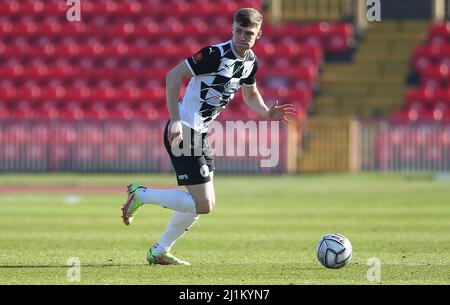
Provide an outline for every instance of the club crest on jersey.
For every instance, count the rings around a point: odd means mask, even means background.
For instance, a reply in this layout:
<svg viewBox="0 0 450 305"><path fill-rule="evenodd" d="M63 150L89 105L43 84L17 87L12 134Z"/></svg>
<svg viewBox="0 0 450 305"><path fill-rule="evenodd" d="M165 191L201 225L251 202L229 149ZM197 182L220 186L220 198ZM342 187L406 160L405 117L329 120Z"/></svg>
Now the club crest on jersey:
<svg viewBox="0 0 450 305"><path fill-rule="evenodd" d="M207 165L202 165L200 169L200 172L201 176L205 177L205 178L209 176L209 169Z"/></svg>
<svg viewBox="0 0 450 305"><path fill-rule="evenodd" d="M202 59L203 57L202 53L199 50L199 52L192 56L192 58L194 62L195 63L196 63Z"/></svg>

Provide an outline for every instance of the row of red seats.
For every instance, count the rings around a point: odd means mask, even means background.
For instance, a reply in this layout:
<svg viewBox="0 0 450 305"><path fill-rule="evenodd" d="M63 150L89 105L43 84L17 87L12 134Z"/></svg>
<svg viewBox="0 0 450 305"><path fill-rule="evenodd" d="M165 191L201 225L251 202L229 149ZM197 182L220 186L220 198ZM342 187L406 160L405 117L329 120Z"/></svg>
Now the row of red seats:
<svg viewBox="0 0 450 305"><path fill-rule="evenodd" d="M178 19L162 22L156 21L146 24L137 24L129 21L123 24L117 22L110 24L99 24L99 25L80 23L70 23L62 21L61 24L56 22L51 23L37 24L29 21L25 22L11 23L6 22L0 25L0 35L6 39L13 39L16 37L26 37L31 40L42 36L51 37L55 40L70 36L76 37L80 40L87 39L95 35L103 39L112 39L115 37L125 37L129 39L146 36L152 37L154 41L167 37L172 37L175 39L183 35L191 36L202 35L207 35L211 30L211 26L217 26L217 30L215 30L215 34L224 35L231 35L231 22L227 27L219 26L219 24L213 25L209 25L204 21L196 19L191 23L182 22Z"/></svg>
<svg viewBox="0 0 450 305"><path fill-rule="evenodd" d="M450 87L443 89L434 89L423 87L419 88L412 88L407 91L405 98L406 105L411 105L417 103L427 105L436 105L441 103L445 104L450 107Z"/></svg>
<svg viewBox="0 0 450 305"><path fill-rule="evenodd" d="M442 65L436 66L432 66L425 69L423 71L420 75L420 86L428 88L445 88L450 87L450 65Z"/></svg>
<svg viewBox="0 0 450 305"><path fill-rule="evenodd" d="M416 47L413 52L412 63L413 69L416 73L420 74L427 68L445 65L446 66L450 66L450 44L446 45L437 46L435 45L423 44Z"/></svg>
<svg viewBox="0 0 450 305"><path fill-rule="evenodd" d="M165 25L152 20L147 24L136 25L130 22L109 25L87 26L83 23L70 24L66 22L58 26L50 23L40 27L30 22L17 24L7 23L0 24L0 37L13 40L23 36L32 39L40 37L52 37L52 41L48 39L43 43L43 47L50 43L54 46L53 40L60 40L76 36L78 41L73 42L79 45L107 44L107 40L117 41L117 38L132 40L142 37L147 37L153 44L168 40L170 47L175 48L179 43L187 38L207 36L212 26L198 18L191 23L183 23L175 18ZM304 44L317 47L323 47L327 52L341 53L349 50L353 43L353 28L351 24L343 23L330 24L325 27L320 23L306 25L288 24L280 26L264 25L263 30L263 37L275 45L284 44L288 47L292 44ZM231 38L231 28L221 24L214 33L215 42ZM210 44L214 43L211 38L203 38L197 44ZM130 47L128 43L122 42L123 47ZM86 37L86 42L80 41L80 37ZM96 41L92 41L91 37L96 37ZM186 40L186 44L192 42Z"/></svg>
<svg viewBox="0 0 450 305"><path fill-rule="evenodd" d="M442 35L450 29L449 24L443 23L441 24L431 24L428 30L428 37L426 43L419 45L414 49L412 57L412 70L419 76L420 82L420 88L410 88L405 97L405 107L401 110L394 113L392 117L395 119L411 121L446 121L450 120L450 75L449 71L450 65L450 39L448 43L440 39L448 34ZM450 38L450 31L448 33Z"/></svg>
<svg viewBox="0 0 450 305"><path fill-rule="evenodd" d="M424 87L437 88L446 88L450 86L450 78L449 74L450 62L450 23L431 24L428 30L428 38L425 44L422 44L416 47L413 53L412 62L413 71L420 77L420 85Z"/></svg>
<svg viewBox="0 0 450 305"><path fill-rule="evenodd" d="M405 108L394 113L392 118L401 119L412 121L418 121L422 120L435 121L450 120L450 87L443 89L433 89L425 87L413 88L409 89L405 97Z"/></svg>
<svg viewBox="0 0 450 305"><path fill-rule="evenodd" d="M130 17L146 14L156 14L164 16L178 16L195 11L197 15L203 16L207 16L211 14L232 14L240 7L248 7L261 8L261 1L254 0L230 1L221 0L212 2L210 1L179 1L117 1L109 0L107 1L81 1L81 8L82 14L86 16L107 15ZM7 15L14 16L18 16L26 14L37 16L44 16L65 14L69 7L65 1L25 1L9 0L0 4L0 11Z"/></svg>
<svg viewBox="0 0 450 305"><path fill-rule="evenodd" d="M129 46L122 41L118 41L112 44L103 44L97 41L93 41L84 45L79 45L75 43L54 45L50 43L34 45L10 45L0 42L0 59L5 59L5 65L27 62L33 62L40 61L49 64L56 62L57 63L71 62L75 65L85 63L89 64L89 60L99 64L108 64L114 61L121 65L134 64L141 62L146 65L150 65L154 62L162 61L168 63L165 65L171 65L190 56L206 45L189 42L184 43L181 41L178 45L171 41L166 44L156 45L151 46L147 45L133 45ZM288 60L293 66L299 62L312 64L317 66L322 62L323 56L321 47L311 46L304 44L277 45L262 42L255 45L254 50L257 56L267 65L278 60Z"/></svg>
<svg viewBox="0 0 450 305"><path fill-rule="evenodd" d="M71 84L80 79L87 80L94 84L98 84L102 83L104 79L108 79L109 83L120 84L124 86L130 86L142 84L146 87L138 87L142 94L146 94L145 90L153 90L153 88L164 85L165 75L168 70L142 69L138 70L130 69L117 69L118 73L114 77L108 76L112 73L116 73L114 69L98 69L94 72L90 72L89 70L67 71L57 68L53 69L47 69L40 66L32 69L21 69L19 74L15 74L11 75L10 71L0 70L0 78L3 78L4 83L0 88L3 88L3 92L0 92L0 98L5 97L15 99L19 96L24 95L29 96L34 95L26 91L31 91L38 92L37 97L41 97L42 95L58 96L57 92L65 92L59 97L62 99L66 97L65 91L57 87L61 87L60 82L56 82L56 86L51 86L35 89L28 89L35 87L36 82L29 82L29 88L13 90L17 83L26 83L26 80L33 79L39 80L39 85L48 84L54 80L62 81L67 84ZM287 68L284 72L277 69L265 69L260 71L257 76L258 83L263 87L289 87L301 89L304 88L313 89L316 83L317 73L314 67L309 68L301 67L296 68ZM72 92L79 89L68 86L67 91ZM9 84L5 80L10 80ZM115 90L119 93L121 90Z"/></svg>
<svg viewBox="0 0 450 305"><path fill-rule="evenodd" d="M59 18L52 16L38 22L34 20L32 16L26 16L19 20L15 20L0 16L0 33L6 38L17 36L23 36L32 39L36 36L47 36L56 39L69 36L76 36L80 38L85 36L90 37L94 34L107 38L120 36L139 37L143 34L159 35L158 39L167 35L174 36L181 33L185 35L208 33L214 28L214 32L223 32L231 35L232 16L216 15L210 16L206 19L198 16L195 10L187 20L174 16L161 19L147 15L142 18L131 18L112 19L108 16L97 16L91 20L80 22L69 22L64 18ZM334 36L352 37L354 29L351 23L342 23L312 22L310 23L287 23L279 24L263 23L262 30L264 36L276 39L280 39L286 36L297 38L313 36L321 39Z"/></svg>
<svg viewBox="0 0 450 305"><path fill-rule="evenodd" d="M96 42L91 45L73 48L69 45L57 45L35 46L33 51L22 46L14 46L8 47L0 41L0 59L4 58L4 65L10 67L17 65L37 65L78 66L90 68L95 65L115 68L119 66L124 67L128 66L138 69L142 67L151 67L164 68L175 64L194 54L202 47L200 44L175 46L175 44L157 45L146 48L133 46L129 47L125 44L105 45ZM280 67L284 65L291 66L296 66L300 64L304 66L318 66L322 63L323 57L321 48L301 44L283 45L276 45L269 43L255 45L254 50L260 60L261 67L274 66Z"/></svg>
<svg viewBox="0 0 450 305"><path fill-rule="evenodd" d="M430 25L429 29L428 30L427 42L432 45L442 45L449 44L450 42L450 22L445 22L443 23L438 23Z"/></svg>
<svg viewBox="0 0 450 305"><path fill-rule="evenodd" d="M14 117L83 118L108 118L159 117L166 114L164 80L167 70L179 61L195 53L200 47L226 40L215 32L214 41L208 44L202 34L213 27L206 21L214 19L229 39L231 30L229 24L232 16L202 16L197 7L188 1L176 1L172 18L155 18L142 15L131 18L125 16L114 18L98 15L79 23L61 22L61 16L56 17L49 13L42 17L36 13L23 18L12 12L0 25L0 30L4 35L0 42L0 60L4 60L0 68L0 101L3 117L10 115ZM257 79L264 97L269 100L277 100L297 104L299 116L305 116L316 84L319 67L323 59L323 51L346 52L351 44L353 29L349 23L312 23L303 25L291 24L277 26L264 24L263 37L254 47L260 61ZM237 109L231 106L222 116L230 117L240 113L250 118L254 114L246 107ZM184 19L176 13L177 7L192 12L192 18ZM92 8L114 6L115 2L106 1L93 3ZM6 2L9 8L18 6L16 0ZM238 2L224 2L220 4L232 8ZM158 5L157 1L146 1L144 5ZM183 40L177 40L181 35L187 35ZM127 6L135 5L133 0Z"/></svg>
<svg viewBox="0 0 450 305"><path fill-rule="evenodd" d="M58 100L62 101L67 100L84 100L88 101L105 100L112 100L110 101L121 100L129 101L146 100L155 101L165 98L165 87L152 86L146 87L137 87L133 85L136 83L124 83L123 87L116 88L111 86L111 82L106 82L97 87L89 87L82 83L78 86L66 87L62 86L44 87L36 86L32 82L30 86L20 87L11 86L10 84L5 84L5 87L0 87L0 101L37 100ZM283 97L305 96L304 100L308 100L311 96L311 88L309 88L307 81L303 82L301 80L281 79L272 78L269 80L261 80L266 84L259 89L268 96L274 96L279 95ZM184 93L185 88L183 88L181 93ZM275 81L276 85L270 82Z"/></svg>
<svg viewBox="0 0 450 305"><path fill-rule="evenodd" d="M414 121L412 122L421 121L428 121L432 122L449 121L450 119L450 110L448 106L441 104L436 105L430 109L425 108L425 106L421 104L412 104L405 109L395 112L392 116L393 119L405 121Z"/></svg>

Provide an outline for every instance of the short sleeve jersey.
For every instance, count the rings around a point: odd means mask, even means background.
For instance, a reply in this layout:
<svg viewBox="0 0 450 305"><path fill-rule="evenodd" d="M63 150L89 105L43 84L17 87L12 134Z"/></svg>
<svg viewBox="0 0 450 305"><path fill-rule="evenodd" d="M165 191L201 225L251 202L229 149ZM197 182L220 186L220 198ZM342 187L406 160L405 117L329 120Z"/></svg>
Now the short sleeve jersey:
<svg viewBox="0 0 450 305"><path fill-rule="evenodd" d="M236 92L240 89L242 85L252 85L256 83L257 59L252 50L249 50L244 57L239 56L232 44L231 40L226 42L204 48L185 61L193 76L189 82L185 95L179 104L180 118L183 124L201 133L207 132L209 125L229 103L233 99Z"/></svg>

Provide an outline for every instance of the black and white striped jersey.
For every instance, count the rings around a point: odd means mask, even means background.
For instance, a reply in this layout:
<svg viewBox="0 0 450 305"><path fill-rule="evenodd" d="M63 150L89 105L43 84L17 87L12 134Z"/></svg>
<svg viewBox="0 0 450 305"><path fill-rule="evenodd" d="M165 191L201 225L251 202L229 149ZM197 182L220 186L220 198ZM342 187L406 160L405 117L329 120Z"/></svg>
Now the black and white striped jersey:
<svg viewBox="0 0 450 305"><path fill-rule="evenodd" d="M209 125L229 103L242 85L252 85L256 83L257 59L253 51L249 50L244 57L239 56L230 40L226 42L204 48L194 55L186 59L185 61L193 76L189 82L185 95L179 104L180 119L183 124L199 132L207 132Z"/></svg>

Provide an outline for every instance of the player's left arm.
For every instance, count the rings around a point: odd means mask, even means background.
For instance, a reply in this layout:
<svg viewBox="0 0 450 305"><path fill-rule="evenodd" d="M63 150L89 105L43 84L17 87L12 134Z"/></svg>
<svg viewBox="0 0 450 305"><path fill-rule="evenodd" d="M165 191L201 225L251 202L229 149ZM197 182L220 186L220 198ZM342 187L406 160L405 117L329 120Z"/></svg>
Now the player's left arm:
<svg viewBox="0 0 450 305"><path fill-rule="evenodd" d="M296 116L296 111L292 104L288 104L278 105L278 101L273 105L269 108L265 103L257 87L256 83L250 85L243 84L242 89L243 98L246 104L256 113L262 117L269 120L280 120L282 119L288 123L290 123L289 116Z"/></svg>

